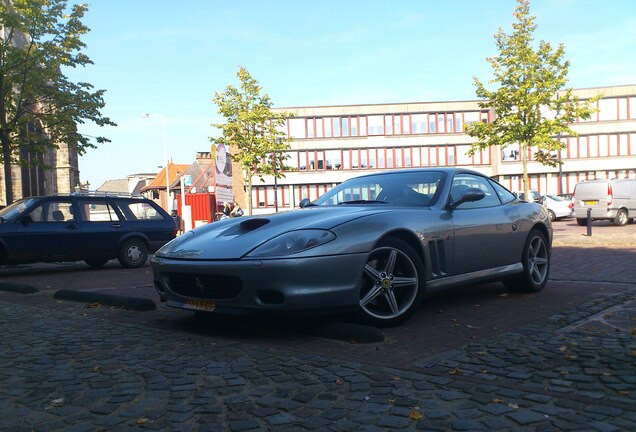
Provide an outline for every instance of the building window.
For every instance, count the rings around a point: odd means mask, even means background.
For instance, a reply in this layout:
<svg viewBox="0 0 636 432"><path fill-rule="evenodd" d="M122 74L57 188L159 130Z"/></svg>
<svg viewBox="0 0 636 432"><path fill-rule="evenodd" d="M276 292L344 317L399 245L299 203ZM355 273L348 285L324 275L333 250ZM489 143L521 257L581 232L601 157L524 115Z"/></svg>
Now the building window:
<svg viewBox="0 0 636 432"><path fill-rule="evenodd" d="M324 136L327 137L331 137L333 136L332 127L332 123L331 118L325 118L324 120L323 118L324 130Z"/></svg>
<svg viewBox="0 0 636 432"><path fill-rule="evenodd" d="M360 167L363 169L365 169L369 167L368 162L368 149L364 149L360 150Z"/></svg>
<svg viewBox="0 0 636 432"><path fill-rule="evenodd" d="M464 113L464 122L465 124L469 124L480 121L480 113L478 112L468 112Z"/></svg>
<svg viewBox="0 0 636 432"><path fill-rule="evenodd" d="M289 124L289 135L293 138L306 138L305 122L306 123L305 119L299 118L293 118L288 120Z"/></svg>
<svg viewBox="0 0 636 432"><path fill-rule="evenodd" d="M393 133L397 135L401 134L402 133L401 122L401 115L397 115L393 116Z"/></svg>
<svg viewBox="0 0 636 432"><path fill-rule="evenodd" d="M362 136L366 136L367 134L367 118L363 116L361 117L359 117L359 135Z"/></svg>
<svg viewBox="0 0 636 432"><path fill-rule="evenodd" d="M618 119L618 103L616 98L608 98L606 99L602 99L598 101L598 106L599 110L598 115L598 121L609 121Z"/></svg>
<svg viewBox="0 0 636 432"><path fill-rule="evenodd" d="M352 117L350 118L351 132L351 136L358 136L358 117Z"/></svg>
<svg viewBox="0 0 636 432"><path fill-rule="evenodd" d="M369 162L368 167L373 168L375 168L376 164L376 156L377 150L375 149L370 149L369 152Z"/></svg>
<svg viewBox="0 0 636 432"><path fill-rule="evenodd" d="M315 136L315 127L314 129L315 123L315 119L311 118L310 118L308 119L307 120L307 124L306 128L307 132L307 138L314 138Z"/></svg>
<svg viewBox="0 0 636 432"><path fill-rule="evenodd" d="M456 113L455 116L455 132L463 132L463 114L461 113Z"/></svg>
<svg viewBox="0 0 636 432"><path fill-rule="evenodd" d="M411 130L413 134L418 134L427 133L428 129L427 128L427 114L412 114L411 117Z"/></svg>
<svg viewBox="0 0 636 432"><path fill-rule="evenodd" d="M341 151L339 150L329 150L327 151L326 152L326 169L330 170L331 169L340 169L341 167Z"/></svg>
<svg viewBox="0 0 636 432"><path fill-rule="evenodd" d="M378 159L378 162L377 167L380 168L385 168L385 149L378 149L377 155Z"/></svg>
<svg viewBox="0 0 636 432"><path fill-rule="evenodd" d="M342 132L341 136L346 137L350 135L349 130L349 118L345 117L344 116L341 120L342 126Z"/></svg>
<svg viewBox="0 0 636 432"><path fill-rule="evenodd" d="M318 118L316 119L315 120L315 126L316 134L315 132L316 137L320 138L324 137L323 124L323 120L322 118Z"/></svg>
<svg viewBox="0 0 636 432"><path fill-rule="evenodd" d="M367 118L368 122L368 135L384 135L384 117L377 115L375 116L370 116Z"/></svg>
<svg viewBox="0 0 636 432"><path fill-rule="evenodd" d="M340 119L338 118L332 118L332 124L333 136L335 137L339 137L341 136L340 127Z"/></svg>
<svg viewBox="0 0 636 432"><path fill-rule="evenodd" d="M624 97L622 97L618 99L618 118L621 120L625 120L629 118L628 105L628 98Z"/></svg>

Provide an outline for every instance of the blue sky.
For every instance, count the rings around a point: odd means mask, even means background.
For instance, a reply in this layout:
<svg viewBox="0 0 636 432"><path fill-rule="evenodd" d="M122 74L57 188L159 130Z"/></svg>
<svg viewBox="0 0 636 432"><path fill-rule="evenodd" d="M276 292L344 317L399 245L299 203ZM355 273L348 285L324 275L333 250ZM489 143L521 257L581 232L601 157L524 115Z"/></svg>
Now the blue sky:
<svg viewBox="0 0 636 432"><path fill-rule="evenodd" d="M107 136L112 141L80 157L80 177L96 190L105 180L123 178L129 174L155 172L164 164L161 117L165 120L168 157L177 163L194 163L196 151L210 151L209 137L217 133L209 124L222 121L212 100L215 91L223 91L228 84L238 85L236 74L239 64L246 68L278 107L476 99L473 76L487 82L492 72L486 58L497 53L493 36L500 27L510 33L515 0L360 0L182 0L93 0L83 22L92 30L84 39L87 47L84 51L95 64L79 70L65 71L74 80L88 82L106 91L103 113L119 125L102 129L89 124L79 126L82 134ZM570 60L569 86L573 88L636 84L636 0L531 0L531 13L537 17L536 40L565 44L566 58ZM142 119L144 112L159 116Z"/></svg>

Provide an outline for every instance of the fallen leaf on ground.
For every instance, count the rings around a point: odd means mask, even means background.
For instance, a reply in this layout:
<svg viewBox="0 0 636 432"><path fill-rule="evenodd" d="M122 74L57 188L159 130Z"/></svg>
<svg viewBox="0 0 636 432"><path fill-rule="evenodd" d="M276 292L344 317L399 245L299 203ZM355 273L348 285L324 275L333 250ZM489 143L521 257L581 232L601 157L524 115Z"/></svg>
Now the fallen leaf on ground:
<svg viewBox="0 0 636 432"><path fill-rule="evenodd" d="M414 420L422 420L423 417L418 408L412 408L409 415L409 419Z"/></svg>

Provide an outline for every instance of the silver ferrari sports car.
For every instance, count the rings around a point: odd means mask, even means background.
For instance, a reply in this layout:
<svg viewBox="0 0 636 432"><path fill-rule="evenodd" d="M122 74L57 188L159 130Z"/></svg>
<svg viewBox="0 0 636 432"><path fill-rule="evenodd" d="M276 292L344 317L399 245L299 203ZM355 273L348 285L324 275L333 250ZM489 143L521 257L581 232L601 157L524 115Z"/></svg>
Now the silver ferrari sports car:
<svg viewBox="0 0 636 432"><path fill-rule="evenodd" d="M506 188L478 172L453 167L391 171L357 177L343 182L313 202L303 199L298 210L263 216L233 218L212 223L185 233L161 248L151 260L155 287L162 301L173 307L222 314L269 311L302 313L353 310L375 326L390 326L400 324L413 314L426 293L452 286L496 280L503 281L509 291L536 292L544 288L548 280L551 252L552 230L547 211L543 205L520 201Z"/></svg>

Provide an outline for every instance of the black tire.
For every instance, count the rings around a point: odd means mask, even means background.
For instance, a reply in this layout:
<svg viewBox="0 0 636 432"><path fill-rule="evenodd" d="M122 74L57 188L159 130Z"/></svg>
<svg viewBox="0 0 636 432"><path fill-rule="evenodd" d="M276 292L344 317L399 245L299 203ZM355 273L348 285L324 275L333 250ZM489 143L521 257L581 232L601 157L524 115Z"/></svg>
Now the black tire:
<svg viewBox="0 0 636 432"><path fill-rule="evenodd" d="M122 266L129 268L136 268L144 265L148 257L148 249L145 243L140 239L131 239L124 242L121 247L118 255L118 259Z"/></svg>
<svg viewBox="0 0 636 432"><path fill-rule="evenodd" d="M108 259L88 259L83 261L87 264L92 267L100 267L107 263L110 260Z"/></svg>
<svg viewBox="0 0 636 432"><path fill-rule="evenodd" d="M577 218L576 221L579 226L586 226L587 224L587 219L585 218Z"/></svg>
<svg viewBox="0 0 636 432"><path fill-rule="evenodd" d="M553 211L548 209L548 213L550 222L554 222L556 220L556 216L554 212Z"/></svg>
<svg viewBox="0 0 636 432"><path fill-rule="evenodd" d="M362 273L359 308L363 320L378 327L389 327L399 325L408 319L417 308L422 299L425 288L425 279L424 265L415 250L405 242L396 238L389 238L378 244L370 253Z"/></svg>
<svg viewBox="0 0 636 432"><path fill-rule="evenodd" d="M629 220L628 212L624 209L619 209L616 216L613 221L614 224L618 226L626 226Z"/></svg>
<svg viewBox="0 0 636 432"><path fill-rule="evenodd" d="M534 229L529 234L524 247L521 259L523 266L523 272L518 276L512 279L506 280L504 284L507 290L513 292L522 292L527 293L540 291L544 288L548 281L550 265L550 258L551 252L550 247L545 236L540 230Z"/></svg>

